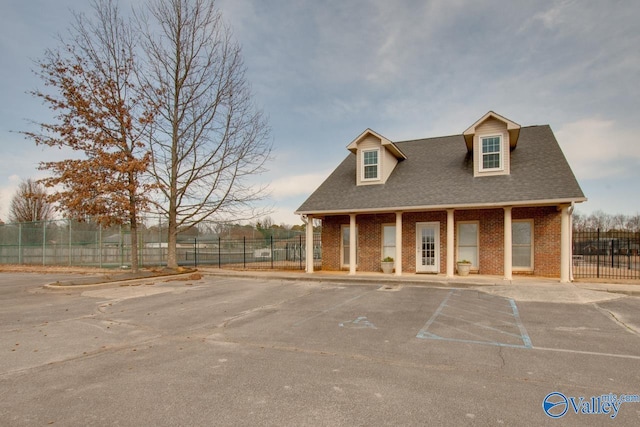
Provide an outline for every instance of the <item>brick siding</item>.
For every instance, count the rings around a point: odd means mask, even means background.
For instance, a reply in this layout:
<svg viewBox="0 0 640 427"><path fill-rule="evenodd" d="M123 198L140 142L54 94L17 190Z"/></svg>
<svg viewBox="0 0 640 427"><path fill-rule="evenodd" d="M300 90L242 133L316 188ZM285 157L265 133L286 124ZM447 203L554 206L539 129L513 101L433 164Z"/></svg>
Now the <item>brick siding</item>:
<svg viewBox="0 0 640 427"><path fill-rule="evenodd" d="M550 207L529 207L512 209L512 220L529 219L534 221L534 271L524 272L513 271L514 274L529 274L548 277L560 277L560 257L561 213L554 205ZM479 221L479 274L504 275L504 210L500 209L461 210L454 213L454 221ZM386 214L357 214L356 221L358 232L358 271L380 271L380 262L382 258L382 224L395 224L395 212ZM408 212L403 214L402 223L403 242L402 263L403 272L411 273L415 272L416 260L416 222L440 222L440 259L439 272L446 273L447 247L447 211L434 211L432 212ZM341 226L349 224L349 215L325 216L322 223L322 270L333 271L343 269L341 265ZM457 239L457 226L455 235Z"/></svg>

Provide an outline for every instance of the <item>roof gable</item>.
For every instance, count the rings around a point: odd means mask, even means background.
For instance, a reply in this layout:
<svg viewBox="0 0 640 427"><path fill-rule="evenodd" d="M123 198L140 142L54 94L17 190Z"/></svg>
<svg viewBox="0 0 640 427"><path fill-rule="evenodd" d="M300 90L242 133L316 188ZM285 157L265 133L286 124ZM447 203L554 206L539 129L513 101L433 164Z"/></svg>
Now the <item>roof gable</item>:
<svg viewBox="0 0 640 427"><path fill-rule="evenodd" d="M492 111L489 111L463 132L464 139L469 152L473 151L473 138L476 132L476 129L486 121L491 119L495 119L505 124L510 138L510 147L513 151L517 144L520 132L521 126L514 122Z"/></svg>
<svg viewBox="0 0 640 427"><path fill-rule="evenodd" d="M407 158L398 147L392 142L388 139L372 130L368 128L352 141L347 147L348 150L355 154L357 153L357 147L359 143L367 138L367 137L372 136L380 140L382 146L392 154L399 160L403 160Z"/></svg>

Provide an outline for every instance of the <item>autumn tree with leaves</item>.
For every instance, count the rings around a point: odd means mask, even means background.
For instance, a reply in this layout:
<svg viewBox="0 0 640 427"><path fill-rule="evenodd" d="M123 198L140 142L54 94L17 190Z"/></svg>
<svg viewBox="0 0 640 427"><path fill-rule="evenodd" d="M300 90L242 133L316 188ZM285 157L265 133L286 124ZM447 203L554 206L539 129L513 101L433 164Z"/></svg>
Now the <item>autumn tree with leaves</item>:
<svg viewBox="0 0 640 427"><path fill-rule="evenodd" d="M250 184L250 179L262 172L271 152L270 130L262 113L254 106L240 47L234 40L213 0L152 0L138 16L145 62L141 75L149 100L160 107L155 123L150 128L149 138L152 154L151 170L163 199L160 205L168 217L168 267L177 267L176 250L177 234L207 220L249 220L263 216L266 212L255 209L255 202L265 196L265 187Z"/></svg>
<svg viewBox="0 0 640 427"><path fill-rule="evenodd" d="M100 0L92 4L95 13L92 18L76 13L69 40L60 39L60 47L46 52L43 59L37 61L35 73L51 90L36 90L30 93L42 100L55 114L55 123L38 123L39 132L23 132L37 144L60 148L68 148L81 154L80 158L41 162L39 168L50 172L51 176L40 181L55 190L47 200L58 203L60 208L70 217L81 220L89 218L105 226L116 224L129 224L131 232L131 265L133 272L138 270L137 235L140 213L149 203L148 195L154 185L144 182L143 177L151 161L151 153L142 137L146 135L157 111L156 99L149 99L154 90L140 86L137 79L136 44L137 36L131 24L122 18L114 1Z"/></svg>

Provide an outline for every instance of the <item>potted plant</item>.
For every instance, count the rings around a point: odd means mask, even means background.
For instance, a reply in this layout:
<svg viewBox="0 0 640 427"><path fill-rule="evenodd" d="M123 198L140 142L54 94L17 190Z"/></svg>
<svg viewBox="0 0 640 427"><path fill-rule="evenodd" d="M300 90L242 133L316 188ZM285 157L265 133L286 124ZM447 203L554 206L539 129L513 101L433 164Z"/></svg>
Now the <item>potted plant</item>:
<svg viewBox="0 0 640 427"><path fill-rule="evenodd" d="M388 256L382 260L381 263L381 268L384 274L389 274L393 272L394 264L394 258Z"/></svg>
<svg viewBox="0 0 640 427"><path fill-rule="evenodd" d="M458 275L462 276L466 276L469 274L471 267L471 262L465 259L457 261L457 267Z"/></svg>

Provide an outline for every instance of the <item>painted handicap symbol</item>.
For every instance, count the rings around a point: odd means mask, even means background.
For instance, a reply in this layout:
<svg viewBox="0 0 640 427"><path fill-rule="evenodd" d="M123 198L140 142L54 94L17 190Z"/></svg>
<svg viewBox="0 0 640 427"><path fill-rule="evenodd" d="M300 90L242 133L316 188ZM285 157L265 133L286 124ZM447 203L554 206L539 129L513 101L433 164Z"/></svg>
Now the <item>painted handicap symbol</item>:
<svg viewBox="0 0 640 427"><path fill-rule="evenodd" d="M339 323L339 326L342 327L358 329L364 329L366 328L377 329L375 325L369 321L368 321L366 316L361 316L356 319L352 321L347 321Z"/></svg>

